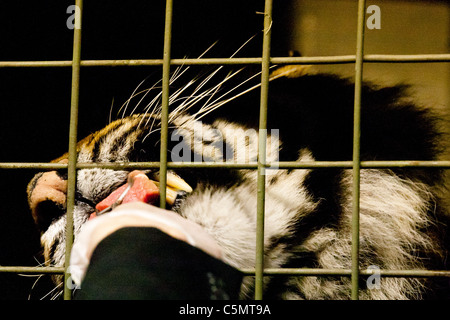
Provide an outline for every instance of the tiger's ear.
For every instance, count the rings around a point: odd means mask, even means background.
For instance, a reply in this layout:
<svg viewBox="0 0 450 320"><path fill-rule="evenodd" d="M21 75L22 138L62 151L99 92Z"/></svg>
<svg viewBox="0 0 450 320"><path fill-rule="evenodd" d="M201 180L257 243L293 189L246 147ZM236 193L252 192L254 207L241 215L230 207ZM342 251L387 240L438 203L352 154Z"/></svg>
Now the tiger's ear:
<svg viewBox="0 0 450 320"><path fill-rule="evenodd" d="M67 181L62 178L56 171L50 171L52 172L39 173L31 180L27 187L28 201L34 221L39 227L41 231L45 231L53 220L64 214L66 206L66 201Z"/></svg>

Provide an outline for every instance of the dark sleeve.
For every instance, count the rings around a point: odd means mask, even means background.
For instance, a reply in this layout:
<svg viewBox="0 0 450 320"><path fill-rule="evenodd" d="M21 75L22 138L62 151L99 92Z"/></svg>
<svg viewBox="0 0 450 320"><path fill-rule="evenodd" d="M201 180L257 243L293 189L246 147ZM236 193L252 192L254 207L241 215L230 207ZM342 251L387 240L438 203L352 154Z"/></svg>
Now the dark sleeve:
<svg viewBox="0 0 450 320"><path fill-rule="evenodd" d="M75 299L165 299L169 300L174 299L215 299L222 300L238 298L242 277L242 273L232 267L183 241L174 238L156 228L140 227L129 227L120 229L101 241L92 254L91 261L80 289L75 292Z"/></svg>

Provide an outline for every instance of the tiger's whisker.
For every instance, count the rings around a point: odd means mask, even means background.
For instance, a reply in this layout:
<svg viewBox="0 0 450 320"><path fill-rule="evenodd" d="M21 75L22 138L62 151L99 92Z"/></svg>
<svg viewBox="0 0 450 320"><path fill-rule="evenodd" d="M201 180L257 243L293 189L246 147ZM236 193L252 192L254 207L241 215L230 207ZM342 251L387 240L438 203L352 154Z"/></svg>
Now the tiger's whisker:
<svg viewBox="0 0 450 320"><path fill-rule="evenodd" d="M54 293L55 290L59 289L59 287L63 286L63 282L58 283L53 289L52 289L46 294L42 297L41 298L40 300L43 300L48 296Z"/></svg>
<svg viewBox="0 0 450 320"><path fill-rule="evenodd" d="M111 123L112 121L112 113L114 105L114 98L113 96L111 105L110 109L108 123Z"/></svg>
<svg viewBox="0 0 450 320"><path fill-rule="evenodd" d="M123 108L124 110L122 114L122 120L125 117L126 111L131 100L134 97L136 92L140 87L147 79L146 77L144 80L142 80L134 90L131 95L131 97L121 106L122 107L118 110L117 115L118 113L119 115Z"/></svg>
<svg viewBox="0 0 450 320"><path fill-rule="evenodd" d="M37 278L33 283L32 287L30 289L28 296L28 300L31 300L31 294L39 280L45 275L41 274L36 276L38 277Z"/></svg>
<svg viewBox="0 0 450 320"><path fill-rule="evenodd" d="M193 119L198 120L202 118L211 112L215 110L221 106L247 93L261 86L261 82L239 93L234 96L216 103L216 102L247 82L253 78L261 74L261 72L257 73L248 79L227 92L213 102L208 106L203 107L194 115ZM271 81L284 76L292 72L290 71L286 71L271 77L270 77L269 81ZM196 116L203 113L200 117L194 117ZM275 65L270 68L276 67Z"/></svg>

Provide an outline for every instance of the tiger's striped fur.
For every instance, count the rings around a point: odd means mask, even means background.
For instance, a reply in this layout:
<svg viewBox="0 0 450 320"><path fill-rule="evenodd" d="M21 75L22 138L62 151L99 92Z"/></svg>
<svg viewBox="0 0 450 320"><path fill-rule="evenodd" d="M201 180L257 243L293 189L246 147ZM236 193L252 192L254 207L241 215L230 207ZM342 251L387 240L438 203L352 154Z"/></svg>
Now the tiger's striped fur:
<svg viewBox="0 0 450 320"><path fill-rule="evenodd" d="M266 180L265 227L265 267L351 268L352 170L332 168L286 170L276 169L267 170ZM441 170L409 169L362 169L361 173L360 238L361 270L374 265L382 269L447 269L446 215L438 193L443 183ZM279 130L279 135L267 135L271 141L267 161L351 160L353 85L346 80L327 75L301 75L293 78L281 77L270 84L268 128ZM249 90L240 88L241 95L223 88L235 73L230 73L215 85L205 89L208 80L186 91L191 82L172 93L169 129L169 137L180 136L192 159L196 156L211 161L255 161L257 157L257 125L259 102L257 85ZM214 237L223 250L226 261L236 268L253 268L255 263L256 223L256 171L240 169L183 169L175 171L195 189L175 209L180 215L199 224ZM434 117L426 110L418 107L405 98L403 87L383 88L368 84L363 89L361 152L362 160L435 160L438 156L438 134ZM102 162L159 161L159 105L154 98L142 114L135 113L111 123L103 129L80 141L78 145L78 162ZM36 192L44 174L38 174L28 186L30 206L36 221L42 226L42 242L48 264L62 266L64 258L65 227L64 200ZM279 299L348 299L350 295L350 279L346 277L278 276L265 278L265 297ZM76 202L74 214L75 238L95 205L126 180L128 171L102 169L83 169L78 171ZM450 289L434 278L382 278L380 288L370 289L362 280L361 299L415 299L441 297ZM242 297L252 297L253 279L247 276L242 287ZM231 133L238 129L249 133L245 141L238 142ZM173 139L169 143L169 160L174 156L172 152L181 139ZM63 173L53 173L53 177L65 181ZM195 126L201 128L201 138L195 135ZM245 149L245 157L237 157L241 148ZM218 92L232 92L232 99L226 94L219 96ZM156 170L149 170L149 175L157 174ZM66 161L64 156L54 161ZM172 83L178 78L175 73Z"/></svg>

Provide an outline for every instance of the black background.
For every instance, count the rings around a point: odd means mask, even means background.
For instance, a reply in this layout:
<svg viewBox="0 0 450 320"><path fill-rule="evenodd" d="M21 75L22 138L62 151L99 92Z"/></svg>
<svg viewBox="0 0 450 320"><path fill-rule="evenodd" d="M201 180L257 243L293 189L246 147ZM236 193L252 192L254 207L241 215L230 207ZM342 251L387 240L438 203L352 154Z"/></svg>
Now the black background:
<svg viewBox="0 0 450 320"><path fill-rule="evenodd" d="M67 152L68 142L71 83L71 68L52 67L48 68L0 68L0 162L47 162ZM183 0L174 2L172 49L172 58L197 57L213 43L219 41L207 57L228 57L250 37L257 35L240 56L256 57L261 55L264 0ZM82 59L162 59L165 2L161 0L139 0L123 1L89 0L84 2L82 36ZM1 1L0 6L0 61L72 60L73 30L67 29L66 22L71 15L65 11L74 1L46 0L42 1ZM26 186L36 171L27 169L11 170L0 169L0 265L35 266L40 253L39 234L35 227L27 205ZM80 85L80 101L78 137L81 138L107 124L113 99L115 111L129 97L136 86L149 75L159 77L161 67L82 67ZM0 299L38 299L42 298L53 286L43 278L31 289L37 278L4 273L0 275ZM289 49L289 7L291 1L285 0L274 7L272 54L279 56L286 55Z"/></svg>

